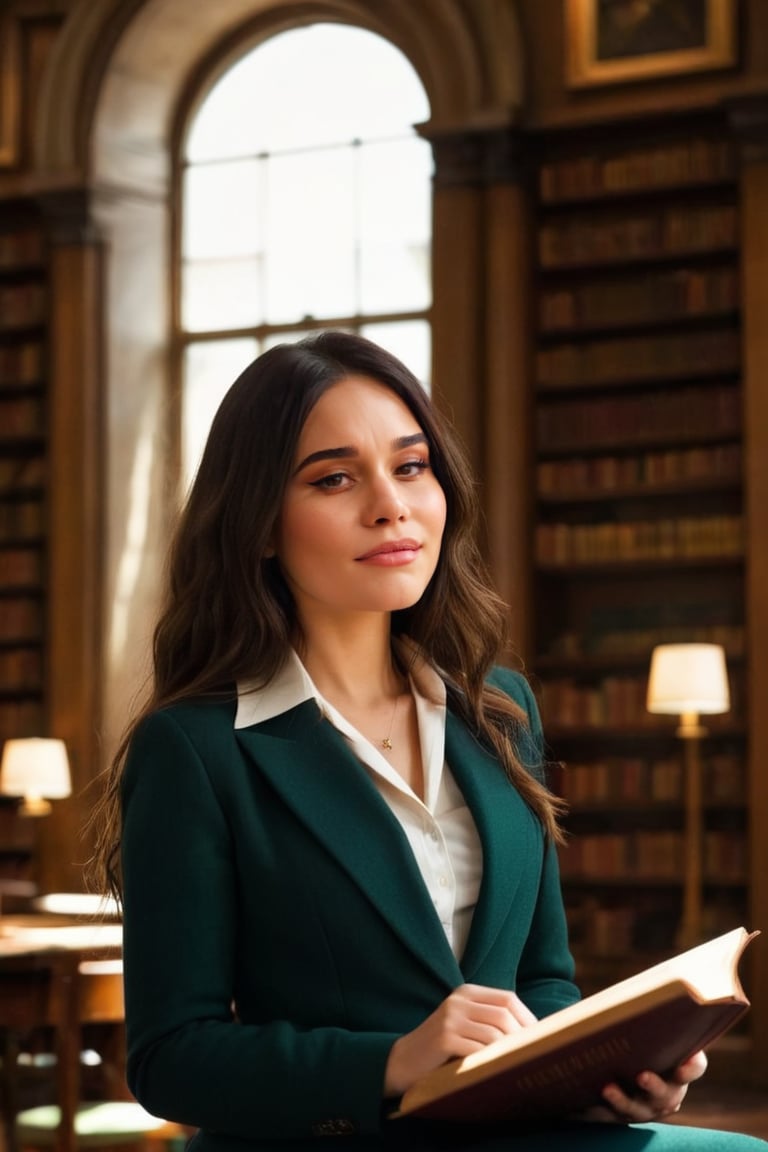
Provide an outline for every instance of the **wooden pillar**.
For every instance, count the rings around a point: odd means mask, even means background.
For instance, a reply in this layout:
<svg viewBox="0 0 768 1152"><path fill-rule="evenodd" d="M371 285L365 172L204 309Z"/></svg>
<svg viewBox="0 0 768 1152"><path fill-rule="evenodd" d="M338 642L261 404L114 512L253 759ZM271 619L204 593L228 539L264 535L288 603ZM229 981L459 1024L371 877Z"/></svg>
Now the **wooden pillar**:
<svg viewBox="0 0 768 1152"><path fill-rule="evenodd" d="M97 739L100 723L100 627L103 482L101 463L101 353L102 249L90 224L88 196L82 189L44 195L41 201L48 224L50 241L49 412L49 527L47 671L49 732L65 741L72 761L73 795L69 800L56 802L40 838L40 880L43 890L81 890L82 864L90 852L82 827L95 795L88 787L100 766Z"/></svg>
<svg viewBox="0 0 768 1152"><path fill-rule="evenodd" d="M531 263L529 244L531 232L528 191L524 179L524 149L521 134L506 130L488 138L487 168L488 178L485 195L487 304L485 316L486 378L485 434L486 502L489 558L497 589L511 608L511 636L516 651L528 662L532 657L532 571L534 464L533 388L530 361L532 330L530 299Z"/></svg>
<svg viewBox="0 0 768 1152"><path fill-rule="evenodd" d="M525 657L530 656L532 499L532 400L530 378L530 261L528 249L528 196L522 178L520 133L506 127L430 136L435 156L433 267L433 383L436 401L444 407L466 443L479 482L484 522L480 529L496 588L510 607L514 648Z"/></svg>
<svg viewBox="0 0 768 1152"><path fill-rule="evenodd" d="M741 229L743 349L745 524L747 570L745 611L748 637L747 672L749 769L750 861L752 927L765 929L765 916L768 903L768 715L765 704L768 699L768 461L768 231L768 99L764 95L731 104L731 121L741 145ZM750 1073L759 1086L768 1086L768 948L756 947L751 958L752 1035L753 1039Z"/></svg>
<svg viewBox="0 0 768 1152"><path fill-rule="evenodd" d="M464 442L477 475L483 476L483 442L484 374L483 319L485 304L485 286L482 189L480 177L482 153L477 136L469 132L429 137L435 156L432 265L433 287L432 327L432 381L434 398L448 416Z"/></svg>

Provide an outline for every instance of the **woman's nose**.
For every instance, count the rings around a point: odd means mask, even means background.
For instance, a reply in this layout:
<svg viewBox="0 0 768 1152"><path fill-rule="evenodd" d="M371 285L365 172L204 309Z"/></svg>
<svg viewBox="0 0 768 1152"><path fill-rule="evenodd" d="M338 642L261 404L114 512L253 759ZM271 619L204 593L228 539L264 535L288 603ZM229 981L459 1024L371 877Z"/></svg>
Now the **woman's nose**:
<svg viewBox="0 0 768 1152"><path fill-rule="evenodd" d="M408 506L404 498L400 485L390 477L381 477L374 483L369 504L369 517L372 523L384 523L406 519L408 515Z"/></svg>

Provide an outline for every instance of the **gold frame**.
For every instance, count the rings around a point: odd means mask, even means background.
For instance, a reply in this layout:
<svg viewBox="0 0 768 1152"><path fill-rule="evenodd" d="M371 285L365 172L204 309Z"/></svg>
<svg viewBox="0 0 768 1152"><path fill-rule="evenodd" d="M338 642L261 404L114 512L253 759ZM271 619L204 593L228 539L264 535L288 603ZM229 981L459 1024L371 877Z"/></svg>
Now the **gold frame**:
<svg viewBox="0 0 768 1152"><path fill-rule="evenodd" d="M20 76L19 29L17 21L11 14L4 18L0 17L0 167L12 167L17 163L19 150Z"/></svg>
<svg viewBox="0 0 768 1152"><path fill-rule="evenodd" d="M621 83L733 66L737 60L736 0L706 0L706 42L700 46L671 51L656 52L599 60L597 56L597 41L599 0L565 0L566 61L567 82L570 89Z"/></svg>

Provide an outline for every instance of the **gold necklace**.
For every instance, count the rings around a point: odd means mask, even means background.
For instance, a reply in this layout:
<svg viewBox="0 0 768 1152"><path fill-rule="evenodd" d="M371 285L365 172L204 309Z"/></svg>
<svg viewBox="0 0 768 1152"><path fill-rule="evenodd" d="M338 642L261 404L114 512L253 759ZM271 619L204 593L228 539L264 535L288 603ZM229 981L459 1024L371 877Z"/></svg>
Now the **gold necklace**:
<svg viewBox="0 0 768 1152"><path fill-rule="evenodd" d="M380 740L380 745L383 751L391 751L393 747L391 739L391 735L398 706L402 695L399 692L395 699L395 701L391 716L387 735Z"/></svg>

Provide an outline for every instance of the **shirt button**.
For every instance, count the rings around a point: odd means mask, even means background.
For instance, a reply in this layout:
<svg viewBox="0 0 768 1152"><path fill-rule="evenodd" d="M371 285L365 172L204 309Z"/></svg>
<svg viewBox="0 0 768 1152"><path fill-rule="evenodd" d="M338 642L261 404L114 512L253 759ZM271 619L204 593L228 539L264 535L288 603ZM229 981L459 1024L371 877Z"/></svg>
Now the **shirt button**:
<svg viewBox="0 0 768 1152"><path fill-rule="evenodd" d="M439 838L438 834L436 830L432 830L430 833L430 838L435 842L437 842Z"/></svg>
<svg viewBox="0 0 768 1152"><path fill-rule="evenodd" d="M441 887L448 887L448 879L445 875L441 875L438 882Z"/></svg>

